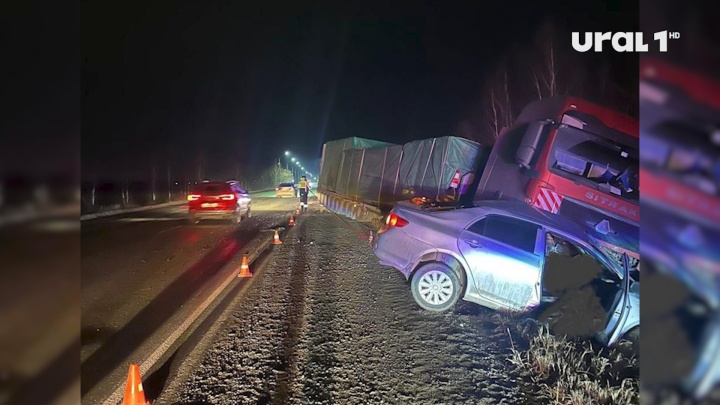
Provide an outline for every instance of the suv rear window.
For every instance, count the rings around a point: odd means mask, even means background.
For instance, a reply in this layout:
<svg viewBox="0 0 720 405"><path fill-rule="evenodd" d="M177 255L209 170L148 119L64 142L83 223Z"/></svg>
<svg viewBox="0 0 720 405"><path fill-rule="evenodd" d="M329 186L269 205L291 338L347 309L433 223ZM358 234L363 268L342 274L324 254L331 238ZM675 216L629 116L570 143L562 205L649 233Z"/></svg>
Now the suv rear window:
<svg viewBox="0 0 720 405"><path fill-rule="evenodd" d="M196 190L201 194L206 195L214 195L226 193L230 193L231 189L229 184L202 184L197 186Z"/></svg>
<svg viewBox="0 0 720 405"><path fill-rule="evenodd" d="M293 187L295 186L291 183L282 183L278 186L281 187Z"/></svg>

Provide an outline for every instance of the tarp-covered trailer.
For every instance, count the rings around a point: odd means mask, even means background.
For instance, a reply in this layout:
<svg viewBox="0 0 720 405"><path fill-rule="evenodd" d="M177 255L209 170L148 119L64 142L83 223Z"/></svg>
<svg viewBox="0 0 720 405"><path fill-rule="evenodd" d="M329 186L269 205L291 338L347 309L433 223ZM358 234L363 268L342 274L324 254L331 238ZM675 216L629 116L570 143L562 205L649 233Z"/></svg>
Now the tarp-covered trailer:
<svg viewBox="0 0 720 405"><path fill-rule="evenodd" d="M460 188L466 187L472 178L465 175L479 166L479 162L488 157L490 148L484 147L477 143L463 138L447 136L415 141L402 145L378 145L377 141L365 140L361 138L350 138L326 143L323 149L323 159L319 187L319 191L332 192L353 200L381 208L389 207L397 201L421 197L437 201L444 199L447 190L458 169L463 176ZM355 147L364 144L371 147Z"/></svg>
<svg viewBox="0 0 720 405"><path fill-rule="evenodd" d="M356 137L350 137L342 139L328 142L323 145L320 167L320 174L318 186L320 191L326 191L337 192L336 187L339 181L339 177L344 151L355 149L371 149L395 145L391 143Z"/></svg>

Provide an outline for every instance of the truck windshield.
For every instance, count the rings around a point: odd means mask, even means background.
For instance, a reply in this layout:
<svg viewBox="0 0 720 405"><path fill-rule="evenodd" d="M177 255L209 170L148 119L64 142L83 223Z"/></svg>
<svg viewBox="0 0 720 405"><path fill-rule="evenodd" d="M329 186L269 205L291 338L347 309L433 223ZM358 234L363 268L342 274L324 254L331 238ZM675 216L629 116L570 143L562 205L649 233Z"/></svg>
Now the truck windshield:
<svg viewBox="0 0 720 405"><path fill-rule="evenodd" d="M662 173L708 194L716 196L720 196L720 152L717 145L713 145L711 141L711 134L680 123L670 123L662 123L643 134L643 148L641 158L644 167L660 170Z"/></svg>
<svg viewBox="0 0 720 405"><path fill-rule="evenodd" d="M625 145L620 145L597 135L571 127L561 127L553 144L548 164L550 170L554 173L567 178L581 180L585 183L603 192L614 195L628 201L637 202L639 197L638 186L638 152L637 148Z"/></svg>

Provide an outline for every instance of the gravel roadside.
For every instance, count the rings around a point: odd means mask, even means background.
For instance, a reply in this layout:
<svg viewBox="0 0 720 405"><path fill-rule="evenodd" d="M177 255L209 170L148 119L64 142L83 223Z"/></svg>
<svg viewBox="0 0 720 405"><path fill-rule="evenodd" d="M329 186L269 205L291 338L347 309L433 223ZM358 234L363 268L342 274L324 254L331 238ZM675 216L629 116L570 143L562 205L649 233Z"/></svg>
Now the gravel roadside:
<svg viewBox="0 0 720 405"><path fill-rule="evenodd" d="M369 246L353 230L329 213L310 213L300 217L298 225L287 236L283 245L277 246L267 267L240 307L231 309L232 315L196 368L178 391L164 394L157 403L187 404L384 403L523 403L517 376L509 363L511 342L496 313L475 306L461 305L454 314L434 314L420 310L415 304L402 275L393 269L379 265Z"/></svg>

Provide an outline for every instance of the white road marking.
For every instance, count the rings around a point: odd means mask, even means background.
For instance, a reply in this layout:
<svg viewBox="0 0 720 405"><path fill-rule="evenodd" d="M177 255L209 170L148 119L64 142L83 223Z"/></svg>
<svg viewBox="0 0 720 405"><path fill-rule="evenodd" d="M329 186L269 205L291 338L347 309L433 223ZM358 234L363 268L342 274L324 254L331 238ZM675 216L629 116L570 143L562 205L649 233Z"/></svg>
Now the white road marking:
<svg viewBox="0 0 720 405"><path fill-rule="evenodd" d="M179 226L175 226L171 228L158 232L158 234L159 234L171 231L182 227L182 226L177 225Z"/></svg>
<svg viewBox="0 0 720 405"><path fill-rule="evenodd" d="M164 221L177 221L182 220L182 218L174 217L137 217L133 218L123 218L115 220L117 222L143 222Z"/></svg>
<svg viewBox="0 0 720 405"><path fill-rule="evenodd" d="M232 271L228 277L212 293L200 306L193 311L190 315L171 335L167 337L145 361L139 366L141 375L146 374L152 367L177 340L213 302L228 285L237 279L236 271ZM109 398L102 404L107 405L116 405L122 402L125 388L125 383L121 383Z"/></svg>
<svg viewBox="0 0 720 405"><path fill-rule="evenodd" d="M141 376L147 373L166 352L179 338L200 316L214 301L225 289L229 285L234 281L238 280L238 275L239 267L229 272L228 276L208 297L205 301L188 316L183 323L170 334L155 350L148 358L139 365ZM102 405L119 405L123 400L123 396L125 389L125 384L123 381L116 389L109 398L104 401ZM254 263L255 260L270 244L268 240L262 242L248 258L249 263Z"/></svg>

